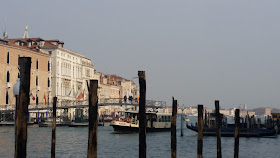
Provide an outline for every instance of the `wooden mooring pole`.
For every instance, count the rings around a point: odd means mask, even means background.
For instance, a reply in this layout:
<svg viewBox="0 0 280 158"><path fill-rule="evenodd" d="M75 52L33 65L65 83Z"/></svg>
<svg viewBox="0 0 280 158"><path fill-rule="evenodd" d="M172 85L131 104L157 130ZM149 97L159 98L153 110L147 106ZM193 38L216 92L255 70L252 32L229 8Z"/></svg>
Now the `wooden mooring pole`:
<svg viewBox="0 0 280 158"><path fill-rule="evenodd" d="M15 151L15 158L26 158L27 140L27 131L28 111L28 106L30 102L29 96L30 88L30 78L31 58L29 57L21 57L19 58L20 68L20 78L21 84L20 82L19 97L19 107L16 107L17 110L16 115L16 135L15 144L16 142Z"/></svg>
<svg viewBox="0 0 280 158"><path fill-rule="evenodd" d="M239 149L239 136L240 120L240 111L241 110L237 109L235 111L235 136L234 151L234 158L238 158L239 156L238 157Z"/></svg>
<svg viewBox="0 0 280 158"><path fill-rule="evenodd" d="M98 80L90 80L89 95L89 128L88 145L87 158L97 158L97 132L98 114L98 107L97 105L98 101L97 92L98 84Z"/></svg>
<svg viewBox="0 0 280 158"><path fill-rule="evenodd" d="M145 103L146 101L146 84L145 71L138 71L139 82L140 90L139 110L139 158L146 158L146 107Z"/></svg>
<svg viewBox="0 0 280 158"><path fill-rule="evenodd" d="M202 158L203 156L203 105L198 105L198 134L197 149L197 158Z"/></svg>
<svg viewBox="0 0 280 158"><path fill-rule="evenodd" d="M56 137L56 111L57 97L54 97L53 100L53 111L52 120L53 118L52 125L52 137L51 152L51 158L55 158L55 153Z"/></svg>
<svg viewBox="0 0 280 158"><path fill-rule="evenodd" d="M216 125L217 141L217 158L222 158L221 145L221 120L219 108L219 102L217 99L215 102L215 107L216 121Z"/></svg>
<svg viewBox="0 0 280 158"><path fill-rule="evenodd" d="M177 142L176 137L176 126L177 110L177 100L174 100L174 96L172 99L173 103L172 101L172 113L171 128L171 158L176 158L176 146Z"/></svg>
<svg viewBox="0 0 280 158"><path fill-rule="evenodd" d="M15 114L14 126L15 128L15 152L16 150L16 143L17 145L16 140L16 130L17 132L16 120L17 114L16 114L18 110L20 102L19 95L15 95L16 101L16 105L15 109L16 107Z"/></svg>
<svg viewBox="0 0 280 158"><path fill-rule="evenodd" d="M183 117L183 112L182 110L181 117L181 136L183 136L183 120L184 122Z"/></svg>

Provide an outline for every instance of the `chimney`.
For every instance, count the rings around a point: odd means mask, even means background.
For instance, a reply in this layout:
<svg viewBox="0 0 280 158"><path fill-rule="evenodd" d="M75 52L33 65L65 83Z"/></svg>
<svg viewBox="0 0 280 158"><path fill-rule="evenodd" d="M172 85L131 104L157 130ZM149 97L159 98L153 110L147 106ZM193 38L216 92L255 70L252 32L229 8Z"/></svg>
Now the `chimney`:
<svg viewBox="0 0 280 158"><path fill-rule="evenodd" d="M44 47L44 45L45 41L40 41L39 43L39 47Z"/></svg>

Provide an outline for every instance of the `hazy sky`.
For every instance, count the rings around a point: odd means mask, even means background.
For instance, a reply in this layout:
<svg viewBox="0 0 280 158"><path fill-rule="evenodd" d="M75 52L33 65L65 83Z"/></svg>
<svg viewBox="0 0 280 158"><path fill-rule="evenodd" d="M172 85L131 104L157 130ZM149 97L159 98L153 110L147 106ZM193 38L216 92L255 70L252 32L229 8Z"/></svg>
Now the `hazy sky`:
<svg viewBox="0 0 280 158"><path fill-rule="evenodd" d="M21 1L1 1L0 10L0 23L2 27L6 16L7 18L7 29L9 38L22 38L25 28L27 24L30 37L40 37L44 39L58 39L65 42L65 48L73 50L90 58L98 71L107 74L115 74L130 79L137 75L138 70L146 71L147 87L147 99L167 101L169 105L173 96L178 100L179 104L190 105L202 104L208 107L214 107L214 100L220 100L221 108L236 107L240 104L247 104L249 108L268 106L273 107L280 107L280 55L279 51L280 45L280 24L279 20L280 14L280 1L236 0L232 1L170 0L101 0L97 1L87 0L80 1L68 0L55 0L41 1L35 0Z"/></svg>

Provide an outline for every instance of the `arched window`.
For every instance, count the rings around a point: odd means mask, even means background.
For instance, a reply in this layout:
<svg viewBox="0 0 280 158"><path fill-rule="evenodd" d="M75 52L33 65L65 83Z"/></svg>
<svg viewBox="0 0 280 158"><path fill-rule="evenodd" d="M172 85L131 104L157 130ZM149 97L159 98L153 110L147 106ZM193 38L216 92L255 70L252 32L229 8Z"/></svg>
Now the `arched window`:
<svg viewBox="0 0 280 158"><path fill-rule="evenodd" d="M6 95L6 104L9 104L9 95L7 90Z"/></svg>
<svg viewBox="0 0 280 158"><path fill-rule="evenodd" d="M48 71L50 71L50 62L48 60Z"/></svg>
<svg viewBox="0 0 280 158"><path fill-rule="evenodd" d="M38 76L36 76L36 86L38 86Z"/></svg>
<svg viewBox="0 0 280 158"><path fill-rule="evenodd" d="M39 99L37 93L36 95L36 105L40 104L39 103Z"/></svg>
<svg viewBox="0 0 280 158"><path fill-rule="evenodd" d="M49 88L50 86L50 81L48 76L48 79L47 84Z"/></svg>
<svg viewBox="0 0 280 158"><path fill-rule="evenodd" d="M18 78L20 78L20 75L18 71Z"/></svg>
<svg viewBox="0 0 280 158"><path fill-rule="evenodd" d="M8 65L10 60L9 59L10 55L9 54L9 50L7 53L7 63Z"/></svg>
<svg viewBox="0 0 280 158"><path fill-rule="evenodd" d="M10 74L8 70L7 73L7 77L6 81L9 82L10 82Z"/></svg>
<svg viewBox="0 0 280 158"><path fill-rule="evenodd" d="M38 71L38 57L36 60L36 68Z"/></svg>

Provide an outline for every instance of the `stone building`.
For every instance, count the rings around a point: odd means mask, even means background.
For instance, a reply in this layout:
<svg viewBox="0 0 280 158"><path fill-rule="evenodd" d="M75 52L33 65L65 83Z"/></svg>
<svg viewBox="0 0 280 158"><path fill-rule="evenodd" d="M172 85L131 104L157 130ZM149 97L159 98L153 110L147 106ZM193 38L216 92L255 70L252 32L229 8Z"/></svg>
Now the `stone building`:
<svg viewBox="0 0 280 158"><path fill-rule="evenodd" d="M87 58L82 55L75 52L67 49L63 47L64 43L58 40L46 40L44 44L41 48L43 52L50 54L51 58L51 69L52 91L53 89L52 97L57 96L58 100L58 106L67 106L75 104L84 104L84 101L87 101L88 96L87 81L94 78L94 72L95 74L94 66L91 62L91 60Z"/></svg>
<svg viewBox="0 0 280 158"><path fill-rule="evenodd" d="M43 39L37 38L32 38L28 39L0 39L0 106L3 108L15 108L15 98L13 94L13 87L19 75L19 57L31 57L31 61L30 88L30 104L33 106L39 106L44 107L48 106L49 101L52 94L52 91L50 87L51 83L50 61L50 57L48 53L42 52L40 48L44 43Z"/></svg>

